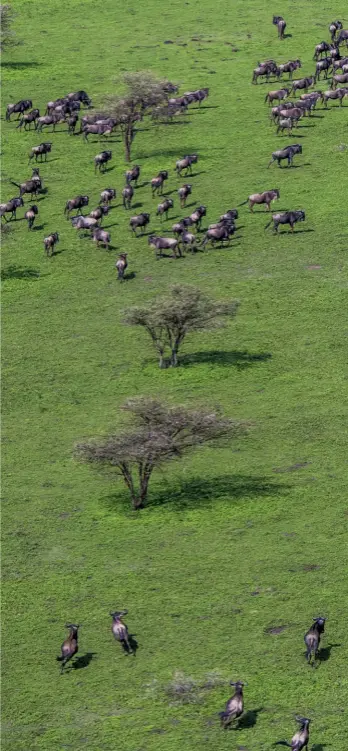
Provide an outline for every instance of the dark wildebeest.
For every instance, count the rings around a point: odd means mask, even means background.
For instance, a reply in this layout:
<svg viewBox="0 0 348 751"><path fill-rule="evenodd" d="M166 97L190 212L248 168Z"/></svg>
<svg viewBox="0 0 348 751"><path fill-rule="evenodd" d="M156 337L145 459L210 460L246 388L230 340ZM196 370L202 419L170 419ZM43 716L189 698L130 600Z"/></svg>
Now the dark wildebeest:
<svg viewBox="0 0 348 751"><path fill-rule="evenodd" d="M317 61L322 55L324 53L328 52L332 49L332 45L326 42L327 41L322 41L322 42L316 45L315 48L313 59Z"/></svg>
<svg viewBox="0 0 348 751"><path fill-rule="evenodd" d="M249 685L240 681L234 682L230 681L230 685L235 687L235 692L233 696L227 701L224 711L220 713L221 726L225 729L231 724L233 720L238 719L242 715L244 708L243 687Z"/></svg>
<svg viewBox="0 0 348 751"><path fill-rule="evenodd" d="M68 638L64 641L61 647L61 656L56 657L58 661L62 662L61 669L62 674L67 663L78 651L78 633L79 625L70 624L66 624L65 627L69 629L69 634Z"/></svg>
<svg viewBox="0 0 348 751"><path fill-rule="evenodd" d="M222 222L224 221L231 222L238 218L238 210L236 209L229 209L222 215L220 217L219 221Z"/></svg>
<svg viewBox="0 0 348 751"><path fill-rule="evenodd" d="M94 157L95 170L95 174L98 168L100 172L105 172L107 163L112 157L112 151L104 151Z"/></svg>
<svg viewBox="0 0 348 751"><path fill-rule="evenodd" d="M265 230L271 225L273 220L273 229L277 234L278 232L279 225L289 224L292 232L294 231L294 224L300 221L305 221L305 212L301 210L297 211L288 211L272 215L272 220L266 225Z"/></svg>
<svg viewBox="0 0 348 751"><path fill-rule="evenodd" d="M131 229L133 233L137 236L136 229L139 228L142 235L147 225L150 221L150 214L144 212L140 214L131 217L129 224Z"/></svg>
<svg viewBox="0 0 348 751"><path fill-rule="evenodd" d="M180 235L180 239L179 242L181 246L188 247L193 251L196 249L197 243L197 239L195 235L184 230Z"/></svg>
<svg viewBox="0 0 348 751"><path fill-rule="evenodd" d="M300 100L304 101L309 100L309 101L313 100L313 107L311 108L315 109L317 101L321 98L322 92L320 91L316 91L307 93L301 95ZM300 102L298 102L298 106L300 106Z"/></svg>
<svg viewBox="0 0 348 751"><path fill-rule="evenodd" d="M213 227L208 229L204 238L202 242L202 249L210 242L214 248L216 242L220 242L223 244L224 240L229 244L231 236L235 231L235 225L232 223L220 223Z"/></svg>
<svg viewBox="0 0 348 751"><path fill-rule="evenodd" d="M258 77L266 77L267 83L270 76L272 74L279 76L279 70L274 60L270 60L259 63L257 67L253 71L252 83L257 83Z"/></svg>
<svg viewBox="0 0 348 751"><path fill-rule="evenodd" d="M59 241L59 235L56 231L45 238L44 239L44 249L47 256L52 256L54 252L54 248L55 246Z"/></svg>
<svg viewBox="0 0 348 751"><path fill-rule="evenodd" d="M313 667L314 665L320 643L321 635L324 631L326 618L322 617L313 618L314 623L306 633L304 637L307 652L306 653L307 662L310 664L311 663L311 659L313 656Z"/></svg>
<svg viewBox="0 0 348 751"><path fill-rule="evenodd" d="M20 129L21 130L24 124L24 129L27 130L27 125L29 125L29 131L30 129L31 123L34 122L34 126L37 119L40 115L39 109L33 109L28 113L23 115L19 121L18 125L16 127Z"/></svg>
<svg viewBox="0 0 348 751"><path fill-rule="evenodd" d="M0 217L5 219L5 222L9 221L14 218L16 221L16 212L17 208L24 206L24 203L22 197L15 197L7 202L0 205ZM6 213L11 213L10 220L6 220Z"/></svg>
<svg viewBox="0 0 348 751"><path fill-rule="evenodd" d="M293 72L298 69L302 67L301 62L299 59L295 59L297 60L289 61L284 64L280 64L278 67L278 73L277 78L281 78L284 73L289 73L289 79L292 80Z"/></svg>
<svg viewBox="0 0 348 751"><path fill-rule="evenodd" d="M101 197L100 204L105 203L107 204L111 203L112 199L116 199L116 190L114 189L109 188L103 190L100 195Z"/></svg>
<svg viewBox="0 0 348 751"><path fill-rule="evenodd" d="M62 98L59 98L55 100L49 101L47 104L45 112L46 115L52 114L53 110L57 107L61 107L59 106L64 105L68 102L66 97Z"/></svg>
<svg viewBox="0 0 348 751"><path fill-rule="evenodd" d="M281 161L286 158L288 162L288 167L292 166L294 154L302 154L302 145L298 144L294 144L286 147L278 151L272 152L272 158L268 165L268 169L273 162L277 161L279 167L281 167Z"/></svg>
<svg viewBox="0 0 348 751"><path fill-rule="evenodd" d="M140 175L140 167L139 165L135 165L134 167L130 169L125 172L126 183L129 184L134 181L136 187L137 187L137 183Z"/></svg>
<svg viewBox="0 0 348 751"><path fill-rule="evenodd" d="M314 79L315 84L319 79L320 81L320 75L323 71L324 73L324 78L327 79L329 69L332 67L332 59L330 58L324 58L316 63L316 69Z"/></svg>
<svg viewBox="0 0 348 751"><path fill-rule="evenodd" d="M172 226L172 231L174 235L178 238L179 238L182 233L186 231L186 227L182 221L181 221L174 223Z"/></svg>
<svg viewBox="0 0 348 751"><path fill-rule="evenodd" d="M123 205L125 209L131 209L131 205L133 196L134 194L134 190L132 186L130 185L126 185L122 192L123 201Z"/></svg>
<svg viewBox="0 0 348 751"><path fill-rule="evenodd" d="M284 39L286 24L285 20L280 16L273 16L273 20L272 23L277 26L278 36L279 39Z"/></svg>
<svg viewBox="0 0 348 751"><path fill-rule="evenodd" d="M68 132L70 135L75 133L75 129L78 121L78 114L76 113L68 117L66 121L68 126Z"/></svg>
<svg viewBox="0 0 348 751"><path fill-rule="evenodd" d="M180 248L178 244L178 239L174 238L166 238L152 235L148 239L148 243L155 251L156 258L162 257L162 251L168 249L173 252L173 257L177 258L177 255L181 256L181 252Z"/></svg>
<svg viewBox="0 0 348 751"><path fill-rule="evenodd" d="M109 612L113 620L111 629L114 636L116 640L120 642L129 653L133 652L129 639L128 630L127 626L122 622L123 616L127 615L128 611L123 609L123 611ZM126 253L121 255L127 255Z"/></svg>
<svg viewBox="0 0 348 751"><path fill-rule="evenodd" d="M83 126L83 132L84 140L88 143L88 136L93 135L104 136L106 139L106 136L111 134L112 128L109 123L106 122L98 123Z"/></svg>
<svg viewBox="0 0 348 751"><path fill-rule="evenodd" d="M42 187L42 181L40 177L34 174L34 177L28 180L21 184L17 184L16 182L12 181L10 182L20 189L20 195L21 197L26 194L30 194L32 200L33 200L33 196L37 197L38 192Z"/></svg>
<svg viewBox="0 0 348 751"><path fill-rule="evenodd" d="M324 104L326 109L328 109L328 101L339 99L339 105L342 106L343 104L343 98L348 95L348 90L343 87L341 88L337 88L333 90L328 90L322 93L321 99Z"/></svg>
<svg viewBox="0 0 348 751"><path fill-rule="evenodd" d="M192 186L188 184L184 184L180 189L179 187L178 193L180 201L180 204L181 208L184 208L186 204L186 201L188 197L192 192Z"/></svg>
<svg viewBox="0 0 348 751"><path fill-rule="evenodd" d="M286 129L289 136L292 132L292 129L294 125L295 120L293 118L287 117L288 118L283 118L279 119L277 130L277 135L279 132L283 133Z"/></svg>
<svg viewBox="0 0 348 751"><path fill-rule="evenodd" d="M163 215L164 213L167 220L168 218L168 212L170 208L173 208L174 204L172 199L165 199L162 203L158 204L156 215L160 216L162 221Z"/></svg>
<svg viewBox="0 0 348 751"><path fill-rule="evenodd" d="M343 43L346 42L346 46L348 47L348 30L344 30L342 29L339 34L336 40L336 45L339 46Z"/></svg>
<svg viewBox="0 0 348 751"><path fill-rule="evenodd" d="M122 281L124 278L125 272L128 266L127 257L127 253L121 253L115 265L116 268L118 273L118 280Z"/></svg>
<svg viewBox="0 0 348 751"><path fill-rule="evenodd" d="M6 120L10 120L12 114L18 114L18 120L21 114L28 110L32 108L32 100L21 100L14 104L8 104L6 110Z"/></svg>
<svg viewBox="0 0 348 751"><path fill-rule="evenodd" d="M300 728L295 734L292 738L290 744L286 741L278 741L273 745L283 745L289 747L293 751L301 751L305 750L308 751L309 733L309 723L312 721L309 719L296 716L295 719L300 725Z"/></svg>
<svg viewBox="0 0 348 751"><path fill-rule="evenodd" d="M203 217L206 216L206 212L207 210L205 206L201 205L195 209L195 210L189 217L190 221L190 225L194 224L197 228L197 230L200 230ZM185 222L185 218L181 221Z"/></svg>
<svg viewBox="0 0 348 751"><path fill-rule="evenodd" d="M279 120L281 111L287 110L292 108L296 106L295 103L291 102L285 102L281 104L271 108L270 119L270 124L275 123Z"/></svg>
<svg viewBox="0 0 348 751"><path fill-rule="evenodd" d="M93 230L92 237L93 241L96 242L98 248L100 244L101 244L105 246L107 250L110 250L110 242L111 240L110 233L107 231L106 231L99 228Z"/></svg>
<svg viewBox="0 0 348 751"><path fill-rule="evenodd" d="M29 155L29 161L35 157L35 161L37 162L39 155L41 158L40 160L42 163L43 159L43 155L45 158L45 163L47 160L47 154L51 152L52 144L51 142L44 142L39 145L40 146L32 147L31 152Z"/></svg>
<svg viewBox="0 0 348 751"><path fill-rule="evenodd" d="M337 20L329 24L329 30L331 37L331 42L335 42L336 33L343 28L342 23L343 22L341 22Z"/></svg>
<svg viewBox="0 0 348 751"><path fill-rule="evenodd" d="M303 91L301 90L307 91L309 87L313 85L315 82L315 78L313 77L306 77L301 79L297 79L293 82L291 92L296 93L297 90Z"/></svg>
<svg viewBox="0 0 348 751"><path fill-rule="evenodd" d="M341 75L342 74L337 74L333 76L331 84L332 88L335 89L338 83L339 84L343 84L348 83L348 72Z"/></svg>
<svg viewBox="0 0 348 751"><path fill-rule="evenodd" d="M38 206L34 205L30 207L30 209L25 212L25 219L27 220L28 224L28 229L31 230L33 226L35 219L38 214Z"/></svg>
<svg viewBox="0 0 348 751"><path fill-rule="evenodd" d="M80 195L76 197L67 201L65 206L64 213L69 220L70 216L70 212L74 210L78 210L85 206L87 206L89 202L89 198L86 194L85 196Z"/></svg>
<svg viewBox="0 0 348 751"><path fill-rule="evenodd" d="M85 91L81 90L80 91L69 93L66 98L70 101L70 100L74 101L78 101L82 103L83 105L87 106L91 106L91 101L88 95Z"/></svg>
<svg viewBox="0 0 348 751"><path fill-rule="evenodd" d="M51 115L47 115L37 118L35 125L35 129L40 133L44 127L48 127L52 124L52 132L54 132L56 125L65 120L59 114L53 114Z"/></svg>
<svg viewBox="0 0 348 751"><path fill-rule="evenodd" d="M270 210L270 206L272 202L280 198L280 193L278 189L272 189L264 192L250 195L247 200L239 205L243 205L249 202L249 208L253 214L253 205L265 204L265 211Z"/></svg>
<svg viewBox="0 0 348 751"><path fill-rule="evenodd" d="M269 103L267 104L271 105L274 100L278 100L279 101L288 97L290 92L290 89L284 88L282 89L276 90L268 92L266 96L264 101Z"/></svg>
<svg viewBox="0 0 348 751"><path fill-rule="evenodd" d="M102 223L102 221L103 217L107 215L109 211L109 206L98 206L96 209L91 211L89 215L90 217L95 219L101 223Z"/></svg>
<svg viewBox="0 0 348 751"><path fill-rule="evenodd" d="M198 160L198 156L195 154L190 155L186 155L181 159L177 161L175 169L178 175L181 176L182 171L185 170L187 174L192 174L192 164L196 164Z"/></svg>
<svg viewBox="0 0 348 751"><path fill-rule="evenodd" d="M168 178L168 171L164 170L163 170L159 172L157 176L151 179L152 198L153 197L154 198L157 191L157 194L163 194L163 187L164 183Z"/></svg>

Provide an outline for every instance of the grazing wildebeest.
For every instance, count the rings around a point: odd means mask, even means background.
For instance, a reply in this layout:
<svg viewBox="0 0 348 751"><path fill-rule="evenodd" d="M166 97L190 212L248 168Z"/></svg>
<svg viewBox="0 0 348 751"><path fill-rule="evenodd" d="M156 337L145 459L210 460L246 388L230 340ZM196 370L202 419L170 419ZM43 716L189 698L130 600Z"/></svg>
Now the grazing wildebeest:
<svg viewBox="0 0 348 751"><path fill-rule="evenodd" d="M122 281L124 278L125 272L128 266L127 257L127 253L121 253L115 265L116 268L118 273L118 280Z"/></svg>
<svg viewBox="0 0 348 751"><path fill-rule="evenodd" d="M272 189L264 192L250 195L246 201L241 204L242 205L249 203L249 208L253 214L253 205L265 204L265 211L270 210L270 206L272 202L280 198L280 193L278 189Z"/></svg>
<svg viewBox="0 0 348 751"><path fill-rule="evenodd" d="M328 52L332 49L332 45L326 42L327 41L322 41L322 42L316 45L313 58L314 60L318 60L320 56L324 53Z"/></svg>
<svg viewBox="0 0 348 751"><path fill-rule="evenodd" d="M286 741L278 741L273 745L284 745L288 747L293 751L308 751L309 735L309 725L311 721L310 719L296 716L295 719L300 725L300 729L298 730L292 738L290 744Z"/></svg>
<svg viewBox="0 0 348 751"><path fill-rule="evenodd" d="M32 100L21 100L14 104L8 104L6 110L6 120L10 120L12 114L18 114L18 120L21 114L28 110L32 108Z"/></svg>
<svg viewBox="0 0 348 751"><path fill-rule="evenodd" d="M40 146L32 147L31 152L29 156L29 161L35 157L35 161L37 162L39 156L41 157L40 161L42 162L43 158L44 155L45 159L45 163L47 160L47 154L51 152L52 144L51 142L44 142L39 145Z"/></svg>
<svg viewBox="0 0 348 751"><path fill-rule="evenodd" d="M337 74L333 76L331 84L332 88L335 89L337 85L337 84L341 84L348 83L348 72L341 75L342 74Z"/></svg>
<svg viewBox="0 0 348 751"><path fill-rule="evenodd" d="M192 174L192 164L197 163L198 159L198 155L192 154L194 155L187 155L181 159L177 161L175 169L178 175L181 176L182 171L185 170L187 174Z"/></svg>
<svg viewBox="0 0 348 751"><path fill-rule="evenodd" d="M294 224L300 221L305 221L305 212L301 210L297 211L288 211L272 215L272 220L266 225L265 230L271 225L273 220L273 229L277 234L279 225L289 224L292 232L294 231Z"/></svg>
<svg viewBox="0 0 348 751"><path fill-rule="evenodd" d="M47 256L52 256L54 252L54 248L55 246L59 241L59 235L56 231L45 238L44 239L44 249Z"/></svg>
<svg viewBox="0 0 348 751"><path fill-rule="evenodd" d="M28 180L21 184L17 184L16 182L12 181L10 182L20 189L20 195L21 197L26 194L30 194L32 200L33 200L33 196L37 197L38 192L42 187L42 181L39 176L35 175L34 177Z"/></svg>
<svg viewBox="0 0 348 751"><path fill-rule="evenodd" d="M201 205L195 209L195 210L189 217L190 221L190 225L194 224L197 228L197 230L200 230L203 216L206 216L206 212L207 210L205 206ZM185 222L185 218L181 221Z"/></svg>
<svg viewBox="0 0 348 751"><path fill-rule="evenodd" d="M88 216L78 215L72 218L71 221L73 227L78 230L88 230L92 233L94 229L98 228L100 222L95 218Z"/></svg>
<svg viewBox="0 0 348 751"><path fill-rule="evenodd" d="M158 204L156 215L160 216L162 221L163 215L164 213L167 220L168 218L168 212L170 208L173 208L174 204L172 199L165 199L162 203Z"/></svg>
<svg viewBox="0 0 348 751"><path fill-rule="evenodd" d="M277 135L280 131L282 134L284 130L287 130L288 135L292 134L292 130L294 123L294 119L289 117L285 118L279 119L279 121L277 129Z"/></svg>
<svg viewBox="0 0 348 751"><path fill-rule="evenodd" d="M131 645L129 641L128 629L126 625L122 621L123 616L127 615L128 611L124 610L122 611L110 612L110 616L111 616L113 620L111 629L114 637L118 641L124 646L127 652L132 653L133 651ZM122 256L126 255L128 254L122 254Z"/></svg>
<svg viewBox="0 0 348 751"><path fill-rule="evenodd" d="M230 698L226 704L224 711L220 713L221 726L225 729L230 725L233 720L238 719L242 715L244 708L243 687L249 685L240 681L234 682L231 681L229 684L235 687L235 691L234 695Z"/></svg>
<svg viewBox="0 0 348 751"><path fill-rule="evenodd" d="M315 82L315 78L313 77L306 77L301 79L297 79L293 82L291 92L295 94L297 90L301 90L307 91L309 87L313 85Z"/></svg>
<svg viewBox="0 0 348 751"><path fill-rule="evenodd" d="M34 122L34 126L37 119L40 115L39 109L33 109L28 113L23 115L19 121L18 125L16 127L20 129L21 130L24 124L24 129L27 130L27 125L29 125L29 131L30 129L31 123Z"/></svg>
<svg viewBox="0 0 348 751"><path fill-rule="evenodd" d="M276 90L268 92L266 96L264 101L271 105L271 103L275 100L279 100L279 101L288 97L290 92L290 89L284 88L282 89Z"/></svg>
<svg viewBox="0 0 348 751"><path fill-rule="evenodd" d="M337 32L342 29L342 22L341 22L337 20L329 24L329 30L331 37L332 42L336 41L335 40L335 37Z"/></svg>
<svg viewBox="0 0 348 751"><path fill-rule="evenodd" d="M140 167L139 165L135 165L134 167L130 169L125 172L126 183L129 184L134 181L136 187L137 187L137 183L140 175Z"/></svg>
<svg viewBox="0 0 348 751"><path fill-rule="evenodd" d="M68 126L68 132L70 135L75 133L75 129L78 121L78 114L76 113L68 117L66 121Z"/></svg>
<svg viewBox="0 0 348 751"><path fill-rule="evenodd" d="M12 220L14 218L16 221L16 212L17 208L24 206L24 203L22 197L15 197L7 202L0 205L0 216L5 219L5 222ZM9 220L6 219L6 213L11 213L11 216Z"/></svg>
<svg viewBox="0 0 348 751"><path fill-rule="evenodd" d="M214 248L216 242L220 242L223 244L225 240L229 244L232 236L236 230L234 223L228 222L222 222L208 229L204 238L202 242L202 248L204 248L207 243L211 243Z"/></svg>
<svg viewBox="0 0 348 751"><path fill-rule="evenodd" d="M93 241L97 243L98 248L100 243L101 244L105 246L107 250L110 250L110 242L111 240L110 233L107 231L98 228L93 230L92 237Z"/></svg>
<svg viewBox="0 0 348 751"><path fill-rule="evenodd" d="M98 168L100 172L105 172L107 163L112 157L112 151L104 151L94 157L95 171L96 172Z"/></svg>
<svg viewBox="0 0 348 751"><path fill-rule="evenodd" d="M346 46L348 47L348 30L344 30L342 29L339 34L336 40L336 45L339 46L343 43L346 42Z"/></svg>
<svg viewBox="0 0 348 751"><path fill-rule="evenodd" d="M57 656L57 661L62 662L61 669L62 674L67 663L78 651L78 633L79 625L71 624L66 624L65 627L69 629L69 634L68 638L64 641L61 647L61 656Z"/></svg>
<svg viewBox="0 0 348 751"><path fill-rule="evenodd" d="M281 40L284 39L286 24L285 20L280 16L273 16L273 20L272 23L277 26L278 34L278 36Z"/></svg>
<svg viewBox="0 0 348 751"><path fill-rule="evenodd" d="M100 223L102 223L103 217L107 215L109 211L109 206L98 206L96 209L91 211L89 215L90 217L96 219L98 222L100 219Z"/></svg>
<svg viewBox="0 0 348 751"><path fill-rule="evenodd" d="M323 71L325 80L327 78L329 69L332 67L332 59L330 58L324 58L316 63L316 69L314 79L315 84L319 79L320 81L320 75Z"/></svg>
<svg viewBox="0 0 348 751"><path fill-rule="evenodd" d="M313 624L310 628L306 633L304 637L306 648L306 657L309 664L311 663L311 659L313 656L313 666L315 665L315 661L318 651L320 643L321 636L324 631L326 618L322 617L313 618Z"/></svg>
<svg viewBox="0 0 348 751"><path fill-rule="evenodd" d="M322 93L321 99L324 104L326 109L328 109L328 101L339 99L339 105L342 106L343 104L343 99L348 93L347 89L342 87L343 88L337 88L332 90L328 90Z"/></svg>
<svg viewBox="0 0 348 751"><path fill-rule="evenodd" d="M180 201L180 204L181 208L184 208L186 204L186 201L188 197L192 192L192 186L188 184L184 184L180 189L179 187L178 193Z"/></svg>
<svg viewBox="0 0 348 751"><path fill-rule="evenodd" d="M177 253L181 257L181 252L180 248L178 244L178 239L174 238L166 238L152 235L148 239L148 243L155 251L156 259L162 255L162 251L168 249L172 251L175 258L177 257Z"/></svg>
<svg viewBox="0 0 348 751"><path fill-rule="evenodd" d="M69 220L71 211L80 209L83 207L88 205L89 201L89 196L85 195L80 195L76 197L67 201L65 206L64 213Z"/></svg>
<svg viewBox="0 0 348 751"><path fill-rule="evenodd" d="M302 67L301 61L298 59L290 61L284 64L280 64L277 69L278 73L277 78L281 78L284 73L289 73L289 79L292 80L293 72L298 69Z"/></svg>
<svg viewBox="0 0 348 751"><path fill-rule="evenodd" d="M294 144L286 147L278 151L272 152L272 158L268 165L268 169L273 162L277 161L279 167L281 167L281 161L286 158L288 162L288 167L292 166L294 154L302 154L302 145L298 144Z"/></svg>
<svg viewBox="0 0 348 751"><path fill-rule="evenodd" d="M133 233L137 236L136 230L138 227L141 231L142 235L147 225L150 221L150 214L144 212L140 214L131 217L129 224L131 229Z"/></svg>
<svg viewBox="0 0 348 751"><path fill-rule="evenodd" d="M28 224L28 229L31 230L33 226L36 217L38 213L38 208L36 205L32 205L25 213L25 219L27 220Z"/></svg>
<svg viewBox="0 0 348 751"><path fill-rule="evenodd" d="M116 199L116 190L114 189L109 188L103 190L100 195L101 197L100 204L105 203L107 204L111 203L112 199Z"/></svg>
<svg viewBox="0 0 348 751"><path fill-rule="evenodd" d="M163 187L164 183L168 178L168 171L164 170L163 170L159 172L157 176L151 179L151 182L152 196L154 199L156 192L159 194L163 194Z"/></svg>
<svg viewBox="0 0 348 751"><path fill-rule="evenodd" d="M123 205L125 209L131 209L131 205L133 196L134 194L134 190L132 186L130 185L126 185L122 192L123 201Z"/></svg>

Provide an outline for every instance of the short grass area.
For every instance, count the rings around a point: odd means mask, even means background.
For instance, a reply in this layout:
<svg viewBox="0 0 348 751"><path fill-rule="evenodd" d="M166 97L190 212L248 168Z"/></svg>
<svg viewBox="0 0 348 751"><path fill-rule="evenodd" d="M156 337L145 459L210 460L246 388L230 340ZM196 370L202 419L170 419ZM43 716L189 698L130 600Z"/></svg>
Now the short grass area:
<svg viewBox="0 0 348 751"><path fill-rule="evenodd" d="M7 751L110 750L269 749L274 740L292 738L295 713L312 718L310 751L347 751L347 650L345 633L347 552L347 222L347 99L302 121L291 137L277 137L269 122L265 93L278 84L251 86L252 71L258 60L302 58L301 76L313 73L313 45L328 37L328 23L337 17L348 23L345 4L302 1L275 6L257 0L164 2L18 0L16 30L23 44L4 56L2 115L7 103L30 97L42 111L47 101L83 87L97 104L104 94L116 92L115 78L126 71L150 69L180 83L182 91L209 85L210 97L201 109L192 107L179 124L157 127L145 120L135 138L133 158L143 168L134 206L152 212L151 230L160 230L147 181L162 168L170 171L168 186L176 202L173 216L184 216L174 195L181 182L173 172L176 159L191 151L200 154L192 181L192 201L208 205L208 223L258 190L280 188L279 209L305 209L307 219L295 232L273 237L262 209L251 216L246 205L240 208L239 229L229 248L187 254L183 260L155 259L146 239L131 238L127 215L118 198L108 221L114 248L110 254L77 235L62 214L67 198L88 193L92 209L104 187L123 188L124 156L118 134L114 139L112 167L104 176L94 176L93 158L101 143L68 136L59 125L56 134L21 133L3 120L3 202L17 193L10 180L21 182L30 176L27 158L30 148L45 139L53 142L52 156L41 170L47 191L39 200L40 216L32 233L18 220L3 249L3 620L3 748ZM205 449L154 476L148 509L132 515L123 485L72 461L74 442L118 427L123 400L136 394L156 395L173 403L220 405L226 414L254 422L249 437L221 451ZM123 308L153 299L173 282L195 284L216 299L240 299L238 318L224 330L188 339L179 369L160 371L145 335L120 323ZM237 731L222 732L217 715L230 694L229 680L246 680L245 717ZM319 613L328 617L319 667L314 671L305 665L303 633ZM128 608L127 622L139 645L136 657L126 657L111 636L109 610ZM81 623L79 658L74 669L61 677L56 659L69 621ZM304 145L293 169L266 168L273 149L292 142ZM114 267L116 255L126 249L133 278L119 285ZM51 230L61 234L54 258L44 258L42 240ZM278 42L272 13L283 13L290 36ZM179 698L172 681L188 688Z"/></svg>

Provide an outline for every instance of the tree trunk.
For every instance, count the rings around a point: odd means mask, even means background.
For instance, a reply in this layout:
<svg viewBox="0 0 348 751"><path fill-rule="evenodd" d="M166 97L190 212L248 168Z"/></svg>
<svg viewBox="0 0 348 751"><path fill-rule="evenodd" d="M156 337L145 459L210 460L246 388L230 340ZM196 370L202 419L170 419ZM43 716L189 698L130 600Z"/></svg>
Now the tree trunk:
<svg viewBox="0 0 348 751"><path fill-rule="evenodd" d="M126 129L124 138L125 146L125 160L128 162L132 161L131 160L131 145L128 137L128 133Z"/></svg>
<svg viewBox="0 0 348 751"><path fill-rule="evenodd" d="M132 494L132 509L135 511L139 510L143 508L144 508L144 498L143 500L141 493L140 495Z"/></svg>

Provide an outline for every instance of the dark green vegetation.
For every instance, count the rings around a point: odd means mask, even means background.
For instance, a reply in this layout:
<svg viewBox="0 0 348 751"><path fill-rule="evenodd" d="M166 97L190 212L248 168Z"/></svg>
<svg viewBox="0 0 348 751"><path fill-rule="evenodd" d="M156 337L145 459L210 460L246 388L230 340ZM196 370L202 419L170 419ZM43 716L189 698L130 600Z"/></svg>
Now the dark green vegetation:
<svg viewBox="0 0 348 751"><path fill-rule="evenodd" d="M3 262L3 376L4 384L3 571L4 659L2 744L6 751L149 749L268 749L274 740L292 737L295 713L312 718L310 751L347 751L346 602L346 488L347 220L343 198L347 195L347 102L302 123L293 138L276 137L263 101L268 85L251 86L252 70L258 60L273 57L281 61L301 56L304 76L313 72L313 45L328 37L328 23L344 15L344 4L298 2L275 8L259 1L166 3L62 2L15 3L17 36L24 42L5 57L2 116L7 102L29 97L42 109L49 99L83 87L94 99L117 90L112 80L123 71L148 68L182 84L181 91L207 85L212 92L203 110L191 109L185 124L146 128L136 135L133 158L142 165L142 183L162 169L170 169L169 191L182 184L172 173L176 158L193 151L200 154L191 199L207 205L209 223L256 191L278 187L282 195L275 208L305 208L307 219L293 235L265 233L266 215L240 208L239 230L229 249L211 250L178 260L155 260L146 240L130 238L127 216L121 206L110 212L112 244L127 252L134 278L120 285L116 282L115 256L78 237L62 215L66 199L89 192L93 208L103 187L123 188L123 146L114 142L113 171L94 177L93 157L101 147L61 132L39 138L3 122L3 200L17 192L7 181L29 178L28 150L42 140L54 140L52 156L42 170L47 191L39 202L40 214L32 234L20 220L5 242ZM122 487L72 460L73 443L118 427L119 408L127 396L154 395L175 404L219 404L227 416L256 422L250 436L231 450L199 452L154 477L149 507L137 515L131 513ZM120 324L125 307L149 303L173 282L196 284L214 299L240 299L238 317L223 331L194 335L185 346L180 368L160 371L142 332ZM217 716L231 692L226 682L239 679L249 681L245 693L247 719L239 731L222 732ZM61 677L55 658L66 635L65 622L82 622L78 668ZM315 615L328 616L320 666L315 670L305 664L303 636ZM140 645L135 658L125 656L111 636L109 610L128 608L126 623ZM297 141L300 135L304 150L292 170L266 169L272 151L280 145ZM45 259L41 239L52 230L61 233L56 256ZM273 11L286 17L288 38L279 43L272 21ZM137 190L135 201L154 213L149 185ZM173 681L190 687L179 704ZM216 671L223 684L207 675Z"/></svg>

